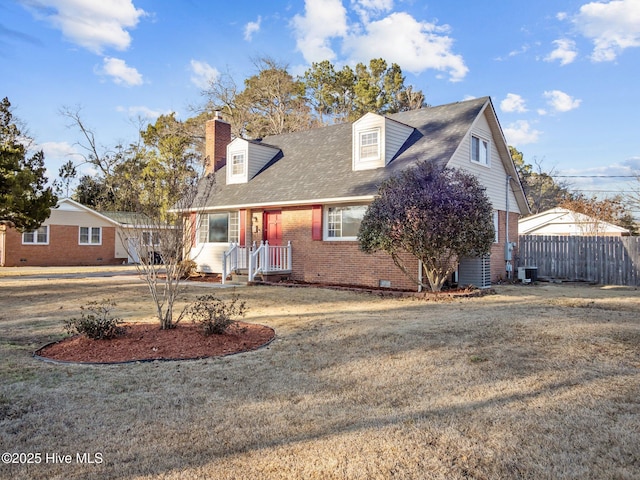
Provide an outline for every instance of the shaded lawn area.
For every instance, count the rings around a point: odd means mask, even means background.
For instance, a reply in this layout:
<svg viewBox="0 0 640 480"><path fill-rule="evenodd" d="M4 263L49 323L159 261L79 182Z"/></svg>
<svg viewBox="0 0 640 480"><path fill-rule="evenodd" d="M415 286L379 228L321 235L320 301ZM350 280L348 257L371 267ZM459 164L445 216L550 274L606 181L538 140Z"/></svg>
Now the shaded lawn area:
<svg viewBox="0 0 640 480"><path fill-rule="evenodd" d="M0 444L2 452L42 453L42 462L30 465L0 464L0 478L27 479L76 478L261 479L514 478L638 478L640 459L640 292L634 289L572 285L501 286L490 296L433 302L313 288L253 287L236 290L250 307L245 321L269 325L276 329L277 339L261 350L229 357L190 361L140 363L110 366L54 365L34 360L30 353L43 344L62 337L62 320L79 314L81 304L108 297L117 301L116 314L130 321L153 321L153 309L143 284L133 278L48 279L28 278L0 280ZM189 284L180 299L182 304L212 290L205 286ZM44 461L46 452L73 456L71 465ZM102 463L78 464L77 453L99 458ZM229 298L232 290L219 290L220 297Z"/></svg>

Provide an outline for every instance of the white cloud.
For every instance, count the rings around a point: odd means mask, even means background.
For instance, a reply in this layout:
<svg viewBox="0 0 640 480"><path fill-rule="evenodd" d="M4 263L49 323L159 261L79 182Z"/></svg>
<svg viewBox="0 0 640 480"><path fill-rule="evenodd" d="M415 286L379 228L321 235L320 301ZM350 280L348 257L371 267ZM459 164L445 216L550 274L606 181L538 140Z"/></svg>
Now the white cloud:
<svg viewBox="0 0 640 480"><path fill-rule="evenodd" d="M253 34L260 31L261 21L261 16L258 16L258 17L257 21L253 22L249 22L245 25L244 32L244 38L245 40L250 42L252 40Z"/></svg>
<svg viewBox="0 0 640 480"><path fill-rule="evenodd" d="M146 14L144 10L135 8L131 0L40 0L28 3L36 17L45 19L62 31L63 35L72 42L100 55L105 48L110 47L119 50L126 50L132 41L128 30L136 26L140 18Z"/></svg>
<svg viewBox="0 0 640 480"><path fill-rule="evenodd" d="M404 69L414 73L418 73L428 69L448 72L451 81L455 82L463 79L468 71L462 56L452 53L453 40L445 34L449 31L448 26L438 26L432 23L418 21L406 13L399 12L391 14L381 20L369 23L365 27L366 32L359 35L352 35L345 39L345 50L350 53L351 61L367 61L372 58L382 57L391 62L397 63Z"/></svg>
<svg viewBox="0 0 640 480"><path fill-rule="evenodd" d="M503 112L512 113L512 112L523 113L527 111L526 104L525 100L519 95L511 93L508 93L506 98L500 103L500 107Z"/></svg>
<svg viewBox="0 0 640 480"><path fill-rule="evenodd" d="M347 33L347 12L340 0L305 0L305 15L294 15L292 22L296 39L297 48L302 54L307 62L311 63L326 60L333 60L336 56L330 44L331 39L337 37L344 37Z"/></svg>
<svg viewBox="0 0 640 480"><path fill-rule="evenodd" d="M575 109L579 107L582 101L579 99L575 99L569 95L559 90L554 90L550 91L545 91L543 95L548 100L547 103L557 112L567 112Z"/></svg>
<svg viewBox="0 0 640 480"><path fill-rule="evenodd" d="M116 84L120 85L123 84L127 86L135 86L142 85L143 81L142 75L134 68L127 66L124 60L111 57L105 57L103 60L103 66L99 73L110 76Z"/></svg>
<svg viewBox="0 0 640 480"><path fill-rule="evenodd" d="M371 17L377 17L381 14L391 11L393 8L393 0L353 0L351 1L353 8L360 17L363 22L368 23Z"/></svg>
<svg viewBox="0 0 640 480"><path fill-rule="evenodd" d="M205 62L197 61L192 59L190 63L192 72L191 81L193 84L202 89L205 89L209 87L211 82L215 80L219 75L219 71Z"/></svg>
<svg viewBox="0 0 640 480"><path fill-rule="evenodd" d="M520 120L509 125L503 130L508 144L516 147L537 142L542 132L532 128L528 121Z"/></svg>
<svg viewBox="0 0 640 480"><path fill-rule="evenodd" d="M118 106L115 111L126 113L131 117L141 117L149 120L158 118L161 114L169 114L173 112L169 111L164 111L155 110L145 106L132 106L128 107Z"/></svg>
<svg viewBox="0 0 640 480"><path fill-rule="evenodd" d="M580 8L579 13L572 18L572 22L580 33L593 41L594 47L591 57L594 62L613 61L627 48L640 47L640 2L636 0L615 0L606 3L595 1L584 5Z"/></svg>
<svg viewBox="0 0 640 480"><path fill-rule="evenodd" d="M419 21L407 13L396 12L374 21L369 21L372 16L378 17L387 13L393 8L393 0L353 0L350 5L359 16L360 21L349 24L346 10L341 0L305 0L305 15L295 15L292 22L298 49L308 63L326 60L333 61L337 56L331 42L342 42L342 52L348 63L367 62L371 59L381 57L390 62L399 64L403 70L418 73L430 69L448 73L451 81L460 81L466 76L468 69L462 57L453 53L453 39L447 35L450 30L448 26Z"/></svg>
<svg viewBox="0 0 640 480"><path fill-rule="evenodd" d="M48 163L53 160L56 161L65 162L71 159L72 161L81 159L81 155L74 146L66 142L45 142L36 146L36 150L42 150Z"/></svg>
<svg viewBox="0 0 640 480"><path fill-rule="evenodd" d="M548 56L543 59L546 61L551 62L559 59L561 67L562 66L572 63L575 59L577 55L576 46L575 42L573 40L565 39L559 39L552 42L557 46Z"/></svg>

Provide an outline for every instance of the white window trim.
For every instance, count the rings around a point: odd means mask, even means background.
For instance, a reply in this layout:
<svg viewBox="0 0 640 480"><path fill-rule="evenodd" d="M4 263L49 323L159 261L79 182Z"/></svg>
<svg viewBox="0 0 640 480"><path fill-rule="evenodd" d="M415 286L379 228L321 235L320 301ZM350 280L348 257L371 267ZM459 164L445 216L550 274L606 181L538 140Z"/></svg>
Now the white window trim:
<svg viewBox="0 0 640 480"><path fill-rule="evenodd" d="M367 207L367 205L358 204L354 205L344 204L334 204L332 205L327 205L323 206L323 241L331 241L340 242L349 241L353 242L358 240L357 236L335 237L329 237L329 210L332 208L359 207Z"/></svg>
<svg viewBox="0 0 640 480"><path fill-rule="evenodd" d="M245 150L230 152L230 166L229 164L230 172L230 176L233 178L243 178L246 176L247 168L247 155ZM234 157L242 157L242 161L237 164L242 166L242 171L239 173L233 173L234 165Z"/></svg>
<svg viewBox="0 0 640 480"><path fill-rule="evenodd" d="M482 166L488 168L491 166L491 148L492 148L490 140L480 135L472 134L470 137L470 161L474 164ZM474 160L473 155L474 154L473 149L473 141L475 137L480 142L487 142L487 147L486 164L478 160Z"/></svg>
<svg viewBox="0 0 640 480"><path fill-rule="evenodd" d="M49 245L50 230L48 225L43 225L35 230L30 231L26 232L23 232L22 237L22 245ZM46 231L46 242L38 242L38 230L45 227ZM33 232L34 237L34 241L30 242L25 241L25 234Z"/></svg>
<svg viewBox="0 0 640 480"><path fill-rule="evenodd" d="M197 238L197 244L203 245L204 244L215 245L213 244L222 245L234 242L238 242L240 238L233 238L234 235L239 237L240 231L240 224L239 211L232 211L228 212L211 212L200 214ZM227 214L227 241L219 242L210 242L208 237L209 233L209 215L224 215ZM206 232L206 240L202 242L202 232ZM232 220L232 215L235 215L235 224L233 229L232 226L234 223Z"/></svg>
<svg viewBox="0 0 640 480"><path fill-rule="evenodd" d="M358 132L358 157L359 161L365 163L372 162L376 162L380 160L381 156L381 128L370 128ZM376 154L364 157L361 155L362 151L363 143L363 136L374 133L375 133L377 138L376 149Z"/></svg>
<svg viewBox="0 0 640 480"><path fill-rule="evenodd" d="M495 234L494 239L494 243L499 243L499 212L500 211L496 210L493 213L493 219Z"/></svg>
<svg viewBox="0 0 640 480"><path fill-rule="evenodd" d="M160 245L160 232L150 230L146 230L141 232L141 242L143 246L148 247L156 247ZM145 241L145 234L148 240L152 240L152 242Z"/></svg>
<svg viewBox="0 0 640 480"><path fill-rule="evenodd" d="M78 234L78 244L85 246L98 246L102 245L102 227L79 227ZM84 228L88 229L88 236L89 242L82 242L82 229ZM97 229L99 232L99 243L92 242L93 234L93 229Z"/></svg>

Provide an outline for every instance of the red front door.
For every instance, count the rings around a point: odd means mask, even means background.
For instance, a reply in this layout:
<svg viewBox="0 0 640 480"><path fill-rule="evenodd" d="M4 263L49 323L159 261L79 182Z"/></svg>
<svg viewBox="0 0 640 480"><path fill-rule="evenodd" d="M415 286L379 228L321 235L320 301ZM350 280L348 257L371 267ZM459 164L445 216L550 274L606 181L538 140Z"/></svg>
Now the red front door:
<svg viewBox="0 0 640 480"><path fill-rule="evenodd" d="M282 211L265 211L264 225L265 225L264 239L268 241L269 245L276 246L282 245Z"/></svg>

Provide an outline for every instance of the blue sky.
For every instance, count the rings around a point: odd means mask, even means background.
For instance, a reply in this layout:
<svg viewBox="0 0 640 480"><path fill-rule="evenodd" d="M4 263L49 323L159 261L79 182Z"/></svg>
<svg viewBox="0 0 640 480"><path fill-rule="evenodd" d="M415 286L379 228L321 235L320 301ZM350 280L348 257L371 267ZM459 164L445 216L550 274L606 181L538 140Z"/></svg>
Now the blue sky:
<svg viewBox="0 0 640 480"><path fill-rule="evenodd" d="M640 0L587 1L583 0L487 0L479 2L396 0L286 0L221 2L216 0L5 0L0 6L0 95L9 97L16 116L26 123L39 148L43 148L51 178L68 158L78 162L78 134L59 113L62 107L80 108L84 122L96 132L99 143L107 146L136 139L136 117L142 116L153 122L158 115L174 111L183 120L193 114L189 107L203 102L201 93L208 80L225 71L239 82L256 72L251 58L269 56L289 66L290 73L301 74L313 62L327 59L340 66L380 57L399 64L406 75L406 83L422 90L431 106L487 95L492 96L507 142L523 152L528 163L541 162L544 171L571 176L563 179L585 193L629 190L637 181L612 175L632 175L640 171Z"/></svg>

